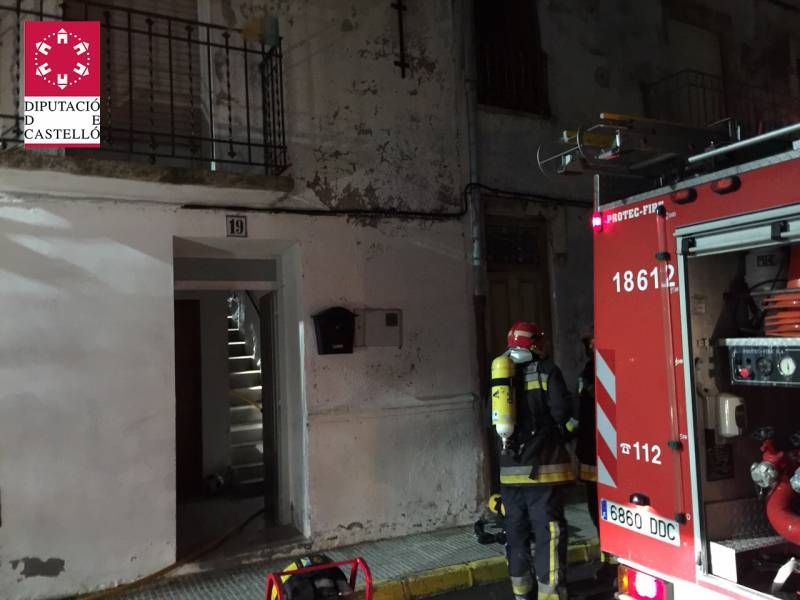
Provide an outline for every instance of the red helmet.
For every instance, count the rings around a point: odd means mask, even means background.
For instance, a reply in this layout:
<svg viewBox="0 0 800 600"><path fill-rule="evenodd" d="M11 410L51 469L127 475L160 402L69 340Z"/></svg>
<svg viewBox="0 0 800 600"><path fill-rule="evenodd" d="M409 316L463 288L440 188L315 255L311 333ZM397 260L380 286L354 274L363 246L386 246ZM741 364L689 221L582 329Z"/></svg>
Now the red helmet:
<svg viewBox="0 0 800 600"><path fill-rule="evenodd" d="M543 352L543 342L544 334L536 324L531 322L517 321L508 332L507 341L509 348L520 348L528 350L534 349L538 352Z"/></svg>

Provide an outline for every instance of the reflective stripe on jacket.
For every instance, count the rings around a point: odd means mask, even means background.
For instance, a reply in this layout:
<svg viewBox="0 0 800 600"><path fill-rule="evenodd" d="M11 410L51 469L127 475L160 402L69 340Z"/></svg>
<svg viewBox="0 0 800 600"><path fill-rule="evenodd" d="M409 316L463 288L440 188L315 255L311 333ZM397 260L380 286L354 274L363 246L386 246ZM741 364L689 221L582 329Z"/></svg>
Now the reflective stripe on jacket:
<svg viewBox="0 0 800 600"><path fill-rule="evenodd" d="M581 481L592 482L597 482L597 465L589 465L581 463L579 466L579 478Z"/></svg>

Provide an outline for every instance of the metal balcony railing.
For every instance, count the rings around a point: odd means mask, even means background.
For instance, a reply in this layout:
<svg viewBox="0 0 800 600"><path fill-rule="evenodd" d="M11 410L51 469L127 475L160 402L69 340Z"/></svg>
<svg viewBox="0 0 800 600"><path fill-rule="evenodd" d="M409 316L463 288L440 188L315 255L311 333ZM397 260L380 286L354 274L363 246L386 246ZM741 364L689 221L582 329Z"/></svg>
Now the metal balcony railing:
<svg viewBox="0 0 800 600"><path fill-rule="evenodd" d="M89 20L101 22L101 149L66 151L81 156L145 161L166 166L190 166L246 173L255 171L275 176L287 168L280 38L267 45L264 32L243 31L179 16L141 11L117 3L80 0L0 0L0 150L22 145L22 50L23 22L27 20Z"/></svg>
<svg viewBox="0 0 800 600"><path fill-rule="evenodd" d="M744 135L753 135L796 122L800 119L800 102L788 94L765 89L753 85L729 82L718 76L691 70L684 70L654 83L644 86L645 109L649 117L699 126L705 126L730 118L742 126Z"/></svg>

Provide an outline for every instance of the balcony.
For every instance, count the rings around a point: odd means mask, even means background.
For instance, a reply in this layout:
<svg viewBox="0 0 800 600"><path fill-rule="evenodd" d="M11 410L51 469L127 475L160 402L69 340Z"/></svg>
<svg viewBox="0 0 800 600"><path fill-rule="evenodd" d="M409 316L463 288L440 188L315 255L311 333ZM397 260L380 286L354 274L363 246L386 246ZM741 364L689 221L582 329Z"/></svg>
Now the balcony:
<svg viewBox="0 0 800 600"><path fill-rule="evenodd" d="M186 167L239 174L280 175L287 167L280 37L269 33L268 21L242 31L197 20L198 4L193 0L183 0L165 5L165 14L133 9L137 2L98 2L79 0L0 0L0 152L23 145L22 62L23 23L27 20L99 20L101 28L101 149L64 150L67 155L148 163L168 167ZM214 3L204 3L209 13Z"/></svg>
<svg viewBox="0 0 800 600"><path fill-rule="evenodd" d="M800 102L788 93L779 93L752 85L728 82L719 77L697 71L685 70L654 83L644 86L645 109L648 117L700 126L705 126L729 118L741 125L743 135L752 135L780 127L800 120Z"/></svg>

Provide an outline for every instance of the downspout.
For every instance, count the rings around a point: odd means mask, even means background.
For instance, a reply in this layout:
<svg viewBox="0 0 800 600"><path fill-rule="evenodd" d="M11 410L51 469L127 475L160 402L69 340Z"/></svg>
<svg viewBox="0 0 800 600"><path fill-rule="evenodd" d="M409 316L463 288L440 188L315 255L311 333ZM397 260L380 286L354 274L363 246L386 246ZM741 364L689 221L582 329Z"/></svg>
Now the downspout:
<svg viewBox="0 0 800 600"><path fill-rule="evenodd" d="M475 54L474 9L474 0L468 0L465 4L466 8L464 15L464 63L469 163L468 180L470 185L469 200L469 211L472 240L473 293L476 297L480 296L485 297L485 278L483 260L483 220L479 172L478 139L477 79Z"/></svg>
<svg viewBox="0 0 800 600"><path fill-rule="evenodd" d="M463 59L466 100L466 110L468 153L468 211L471 233L471 261L476 349L476 359L479 387L479 422L484 460L482 467L484 493L488 498L489 492L497 489L498 469L494 435L489 425L490 421L488 401L488 361L486 333L486 316L487 308L485 259L484 252L484 224L479 171L477 77L474 19L474 0L463 2L462 24L464 55Z"/></svg>

